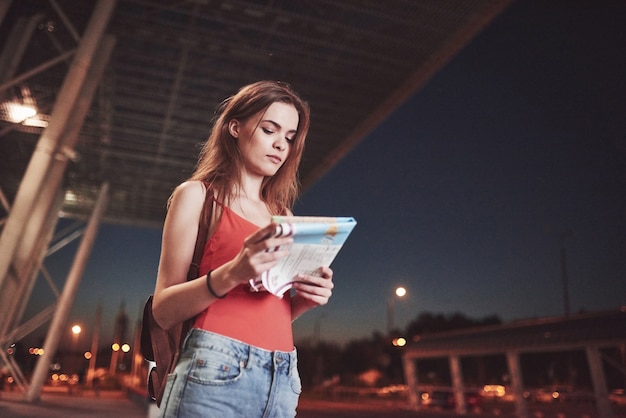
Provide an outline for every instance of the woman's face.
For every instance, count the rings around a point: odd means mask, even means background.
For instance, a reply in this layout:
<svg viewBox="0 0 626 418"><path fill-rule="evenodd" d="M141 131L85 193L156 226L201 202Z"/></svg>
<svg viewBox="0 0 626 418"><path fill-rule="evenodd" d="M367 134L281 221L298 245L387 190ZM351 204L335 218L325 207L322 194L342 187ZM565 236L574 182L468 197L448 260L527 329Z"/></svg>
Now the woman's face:
<svg viewBox="0 0 626 418"><path fill-rule="evenodd" d="M273 176L284 163L290 153L291 143L295 137L299 120L298 112L293 105L281 102L274 102L264 111L244 121L233 120L229 121L229 130L232 136L237 140L243 159L246 172L251 175L263 177Z"/></svg>

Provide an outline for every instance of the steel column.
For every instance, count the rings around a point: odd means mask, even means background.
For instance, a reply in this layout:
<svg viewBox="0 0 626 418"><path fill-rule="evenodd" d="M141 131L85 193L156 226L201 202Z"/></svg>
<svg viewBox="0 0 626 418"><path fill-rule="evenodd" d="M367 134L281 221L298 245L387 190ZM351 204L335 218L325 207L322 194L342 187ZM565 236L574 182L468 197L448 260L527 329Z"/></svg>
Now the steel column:
<svg viewBox="0 0 626 418"><path fill-rule="evenodd" d="M453 356L455 355L449 357L449 363L451 375L453 386L454 397L455 401L455 409L457 414L463 414L463 415L467 413L467 407L464 394L465 390L463 381L463 377L460 360L460 356Z"/></svg>
<svg viewBox="0 0 626 418"><path fill-rule="evenodd" d="M601 418L613 418L612 408L608 398L608 391L603 367L601 354L599 348L596 346L587 346L585 349L588 363L593 384L597 408L598 416Z"/></svg>
<svg viewBox="0 0 626 418"><path fill-rule="evenodd" d="M58 141L56 154L49 158L44 187L40 187L32 208L28 222L21 226L21 235L16 243L11 262L13 268L6 272L5 277L11 280L0 281L0 314L0 335L6 334L20 319L33 287L41 257L49 241L51 229L54 223L45 221L51 217L55 220L59 209L51 204L60 188L68 161L88 110L113 48L115 39L106 36L92 59L93 64L87 74L87 81L81 86L70 115L66 117L62 135ZM13 216L19 217L18 202L20 191L2 236L4 237ZM20 190L25 187L26 175L20 186ZM36 156L32 156L31 165Z"/></svg>
<svg viewBox="0 0 626 418"><path fill-rule="evenodd" d="M56 353L76 293L95 239L101 219L106 209L108 198L109 185L105 182L101 189L95 207L67 278L65 285L58 302L57 308L43 346L44 353L39 359L35 367L31 383L25 396L25 400L31 402L39 400L44 382L47 377L50 365Z"/></svg>
<svg viewBox="0 0 626 418"><path fill-rule="evenodd" d="M89 360L89 365L86 380L86 386L89 388L93 388L93 382L96 369L96 363L98 355L98 351L100 332L101 325L102 319L102 303L99 301L96 311L93 328L92 334L91 353L91 357Z"/></svg>
<svg viewBox="0 0 626 418"><path fill-rule="evenodd" d="M417 369L416 365L417 359L409 358L404 356L403 361L405 377L405 380L407 384L408 394L408 399L409 407L413 409L419 409L420 404L420 400L418 392L418 388Z"/></svg>
<svg viewBox="0 0 626 418"><path fill-rule="evenodd" d="M515 408L515 413L517 418L529 418L527 406L523 394L523 384L521 366L519 358L519 353L512 351L507 351L506 356L509 372L511 379L511 388L514 396Z"/></svg>
<svg viewBox="0 0 626 418"><path fill-rule="evenodd" d="M0 0L0 24L1 26L3 22L8 10L9 9L12 2L12 0Z"/></svg>
<svg viewBox="0 0 626 418"><path fill-rule="evenodd" d="M87 77L87 72L91 65L95 52L116 4L116 0L100 0L96 5L82 40L61 89L48 126L42 134L28 166L17 193L13 207L0 237L0 295L10 294L14 297L12 286L16 286L8 279L8 273L21 239L24 227L28 224L31 215L50 170L51 166L57 157L64 158L64 150L73 148L73 143L65 143L64 133L80 93L81 88ZM0 308L0 334L6 333L7 323L3 321L6 304L2 303Z"/></svg>
<svg viewBox="0 0 626 418"><path fill-rule="evenodd" d="M43 14L37 14L29 18L21 17L15 24L11 32L0 57L0 84L1 84L13 77L17 70L17 68L23 57L31 38L38 23L43 18ZM2 92L0 92L0 97L3 97Z"/></svg>

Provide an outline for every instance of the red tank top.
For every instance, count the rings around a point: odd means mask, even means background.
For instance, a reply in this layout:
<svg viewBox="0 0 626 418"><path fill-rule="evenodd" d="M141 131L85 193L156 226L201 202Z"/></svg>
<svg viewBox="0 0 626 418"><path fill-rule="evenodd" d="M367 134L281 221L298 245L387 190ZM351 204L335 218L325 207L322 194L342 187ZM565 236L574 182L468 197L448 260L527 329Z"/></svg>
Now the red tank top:
<svg viewBox="0 0 626 418"><path fill-rule="evenodd" d="M230 291L226 298L217 300L197 316L194 327L220 334L267 350L292 351L294 346L291 323L290 295L286 293L281 299L267 292L255 292L250 290L249 285L243 284ZM205 246L199 273L205 274L231 260L237 255L242 247L244 239L260 228L240 216L224 205L221 218L215 231Z"/></svg>

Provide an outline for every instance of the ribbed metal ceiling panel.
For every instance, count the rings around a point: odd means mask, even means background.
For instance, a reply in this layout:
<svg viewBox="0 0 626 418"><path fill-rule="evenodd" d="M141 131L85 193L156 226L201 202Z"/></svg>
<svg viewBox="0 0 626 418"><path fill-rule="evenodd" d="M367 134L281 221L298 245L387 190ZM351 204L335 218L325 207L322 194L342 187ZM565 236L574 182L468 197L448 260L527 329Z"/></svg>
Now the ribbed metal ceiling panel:
<svg viewBox="0 0 626 418"><path fill-rule="evenodd" d="M77 159L69 166L64 185L76 200L66 199L63 210L67 216L84 216L90 212L100 183L109 181L112 195L104 221L160 225L164 218L166 200L174 187L192 173L200 145L209 133L214 107L244 84L265 78L288 82L312 104L312 125L301 168L301 178L305 187L317 179L400 104L414 92L508 4L510 0L387 0L300 0L251 1L225 0L119 0L107 31L117 39L114 52L82 130L76 149ZM76 48L96 2L63 0L13 0L0 29L0 47L7 49L5 40L18 21L38 14L36 27L15 77ZM41 130L10 124L0 111L0 189L12 200ZM23 98L23 88L28 89L43 114L49 115L72 58L68 56L52 67L0 91L0 99Z"/></svg>

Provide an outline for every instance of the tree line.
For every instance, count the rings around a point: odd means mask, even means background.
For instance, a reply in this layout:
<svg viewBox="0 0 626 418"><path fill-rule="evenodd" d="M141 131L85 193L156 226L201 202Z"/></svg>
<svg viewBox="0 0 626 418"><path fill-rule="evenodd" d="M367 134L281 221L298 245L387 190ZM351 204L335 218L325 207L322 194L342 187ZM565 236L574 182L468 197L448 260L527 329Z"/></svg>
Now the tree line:
<svg viewBox="0 0 626 418"><path fill-rule="evenodd" d="M498 316L493 315L478 319L472 318L458 312L448 314L440 313L422 312L416 318L409 322L405 329L393 329L390 336L377 331L373 332L371 336L350 341L345 345L324 341L303 341L298 344L299 368L304 389L309 389L333 382L339 382L343 385L352 386L366 386L369 382L363 379L363 375L369 372L377 372L376 386L385 386L404 382L402 362L403 347L399 347L392 344L393 339L402 336L410 343L412 337L431 333L435 333L486 325L495 325L503 323Z"/></svg>

